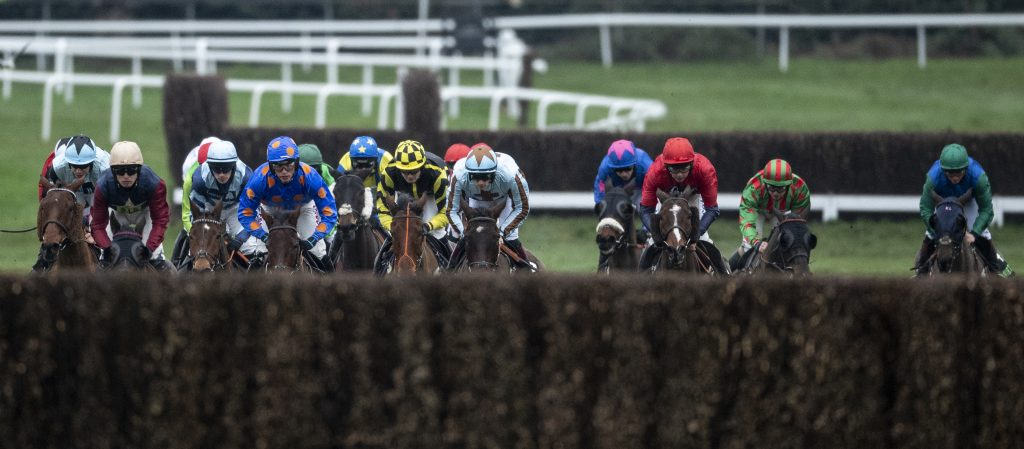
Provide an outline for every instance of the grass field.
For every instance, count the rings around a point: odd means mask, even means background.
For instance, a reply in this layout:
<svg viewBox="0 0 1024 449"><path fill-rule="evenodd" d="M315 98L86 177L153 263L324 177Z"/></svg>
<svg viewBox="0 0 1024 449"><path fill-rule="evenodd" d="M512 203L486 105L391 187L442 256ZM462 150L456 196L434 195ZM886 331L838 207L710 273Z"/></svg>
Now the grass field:
<svg viewBox="0 0 1024 449"><path fill-rule="evenodd" d="M1017 81L1024 75L1024 59L930 60L927 70L918 70L912 60L868 61L793 60L788 74L779 73L774 63L620 64L608 70L592 63L552 63L550 73L536 76L535 87L660 99L668 105L668 117L648 125L650 131L782 130L1001 131L1019 132L1024 129L1024 86ZM56 97L52 140L40 139L41 87L15 83L12 99L0 103L0 157L0 229L24 228L35 224L35 184L42 162L57 137L78 133L90 134L103 148L108 148L110 92L107 88L76 88L73 104ZM920 224L910 217L898 222L845 222L813 225L821 243L813 258L816 272L905 275L920 239ZM553 270L588 271L594 268L593 220L588 216L577 218L533 216L524 224L523 239ZM121 137L139 142L148 163L161 175L169 175L161 118L161 93L147 88L141 109L133 110L127 97ZM34 233L0 235L0 270L25 271L32 265L38 246ZM313 99L296 96L291 114L284 114L277 95L266 95L262 106L261 124L279 126L312 126ZM372 127L376 118L358 115L358 100L338 99L330 103L329 126ZM1024 260L1024 236L1024 227L1012 224L995 231L997 244L1010 261ZM448 122L450 129L480 128L486 123L486 102L463 102L461 116ZM735 220L722 218L711 231L722 253L731 254L739 238ZM276 68L226 67L221 68L228 77L276 79L280 74ZM231 122L245 124L250 100L246 94L230 95ZM551 109L551 121L569 121L573 115L569 109ZM322 80L322 69L305 73L296 69L296 80ZM394 73L379 72L377 82L394 82ZM357 81L359 73L351 70L341 72L344 80ZM78 62L78 71L98 71L102 69ZM180 226L173 221L167 237L172 240ZM737 191L743 186L722 186L722 190ZM476 81L464 74L464 83ZM505 120L502 126L511 127L511 120Z"/></svg>

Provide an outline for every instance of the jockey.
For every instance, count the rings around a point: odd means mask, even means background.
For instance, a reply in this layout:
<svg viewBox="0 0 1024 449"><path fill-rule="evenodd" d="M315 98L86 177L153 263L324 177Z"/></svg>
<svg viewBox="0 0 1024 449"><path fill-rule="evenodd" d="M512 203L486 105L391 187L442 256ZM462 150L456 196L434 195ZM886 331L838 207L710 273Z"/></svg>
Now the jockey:
<svg viewBox="0 0 1024 449"><path fill-rule="evenodd" d="M536 270L537 266L528 260L527 255L519 238L519 228L529 213L529 187L525 177L512 157L506 154L493 151L487 144L479 143L473 146L468 156L458 161L455 166L447 206L449 221L461 236L465 228L460 214L461 201L468 198L468 206L474 208L491 206L497 203L506 203L505 207L498 219L498 223L505 245L515 251L521 262L520 267ZM464 255L465 239L461 239L454 249L449 268L456 268Z"/></svg>
<svg viewBox="0 0 1024 449"><path fill-rule="evenodd" d="M739 221L742 238L741 246L730 259L730 268L734 271L746 266L743 256L752 248L758 248L752 254L761 253L767 249L766 232L778 225L778 218L775 213L793 212L805 219L810 209L810 192L805 180L793 173L790 163L781 159L774 159L769 161L763 169L750 178L741 195L739 210Z"/></svg>
<svg viewBox="0 0 1024 449"><path fill-rule="evenodd" d="M426 203L422 212L424 237L434 252L441 266L446 266L449 256L449 248L439 239L444 237L448 221L446 210L446 193L448 185L445 168L427 159L427 153L420 142L412 140L405 140L398 144L394 160L382 170L381 181L378 185L376 205L377 213L382 226L389 231L393 219L390 211L384 200L388 197L395 197L398 192L403 192L417 199L425 193L433 197L433 204ZM382 274L393 255L391 251L391 237L389 233L379 251L375 270L378 274Z"/></svg>
<svg viewBox="0 0 1024 449"><path fill-rule="evenodd" d="M192 179L195 172L206 161L210 145L214 142L220 141L218 137L210 136L202 140L200 144L190 150L183 162L182 167L182 192L181 199L183 224L187 224L187 226L183 226L175 240L174 246L172 252L172 263L177 267L182 259L182 254L185 249L188 242L188 234L191 222L191 217L190 204L188 200L192 187Z"/></svg>
<svg viewBox="0 0 1024 449"><path fill-rule="evenodd" d="M91 212L92 220L90 224L93 238L98 247L105 250L110 247L112 237L107 231L111 210L114 218L121 223L138 222L141 214L146 214L145 225L141 233L146 247L150 252L150 263L158 268L164 269L169 267L163 257L162 241L169 222L169 208L166 198L166 184L150 167L145 165L139 146L135 142L122 141L114 144L110 152L110 169L104 172L97 182Z"/></svg>
<svg viewBox="0 0 1024 449"><path fill-rule="evenodd" d="M182 178L184 183L191 179L193 171L195 171L200 165L206 161L210 145L214 142L220 141L222 139L212 136L202 139L200 144L190 150L183 163L182 168Z"/></svg>
<svg viewBox="0 0 1024 449"><path fill-rule="evenodd" d="M235 237L235 244L247 241L250 235L265 242L269 235L260 218L260 205L288 209L302 208L296 227L303 249L319 259L323 267L331 267L323 239L334 227L337 220L337 214L334 197L321 176L308 165L299 161L298 149L292 137L281 136L272 140L267 146L267 161L256 168L246 187L239 204L238 219L243 228Z"/></svg>
<svg viewBox="0 0 1024 449"><path fill-rule="evenodd" d="M696 241L701 240L707 243L704 248L714 253L708 255L719 273L729 273L707 232L711 224L720 214L717 200L718 192L718 181L716 169L704 155L695 153L689 139L674 136L666 141L662 154L658 156L650 166L644 180L640 208L642 224L655 238L656 244L645 249L641 257L640 270L649 269L664 246L664 241L658 229L651 229L651 214L655 214L658 203L657 191L670 192L673 188L682 189L690 186L700 194L696 204L699 215L698 228L687 243L692 249L696 249Z"/></svg>
<svg viewBox="0 0 1024 449"><path fill-rule="evenodd" d="M242 190L247 184L253 173L252 169L239 160L234 144L229 141L218 140L209 144L206 159L194 172L184 190L185 199L183 203L182 213L183 229L187 232L191 231L193 217L191 209L192 202L204 211L212 210L218 201L222 202L222 210L219 219L223 221L228 235L237 235L243 229L237 217L237 210ZM246 255L252 255L260 250L265 251L261 241L250 237L247 241L232 240L229 245L231 250L239 251Z"/></svg>
<svg viewBox="0 0 1024 449"><path fill-rule="evenodd" d="M322 177L329 190L333 192L335 181L332 168L323 163L322 153L316 145L307 143L298 146L300 162L307 164ZM329 248L333 239L337 228L332 228L325 238Z"/></svg>
<svg viewBox="0 0 1024 449"><path fill-rule="evenodd" d="M351 143L349 151L342 156L337 167L338 171L344 174L353 174L363 179L365 187L375 189L380 180L381 169L391 162L393 156L387 151L379 148L374 138L369 136L359 136Z"/></svg>
<svg viewBox="0 0 1024 449"><path fill-rule="evenodd" d="M468 146L462 143L455 143L448 147L444 156L444 160L447 170L447 176L450 182L454 171L454 166L458 160L466 157L471 149Z"/></svg>
<svg viewBox="0 0 1024 449"><path fill-rule="evenodd" d="M610 178L613 187L622 187L631 183L636 186L633 196L634 205L639 205L644 179L649 167L653 162L649 155L643 150L635 147L632 141L624 140L619 140L612 143L601 163L594 181L594 198L595 204L600 203L603 198L607 187L604 182Z"/></svg>
<svg viewBox="0 0 1024 449"><path fill-rule="evenodd" d="M44 164L40 173L41 178L45 178L50 169L53 165L55 159L59 160L63 158L63 153L67 144L73 137L65 137L60 139L59 139L54 148L44 161ZM38 198L42 200L45 187L41 179L38 185Z"/></svg>
<svg viewBox="0 0 1024 449"><path fill-rule="evenodd" d="M959 144L954 143L945 146L941 152L939 160L935 161L927 173L922 195L919 202L920 213L925 225L925 237L915 261L915 268L919 276L927 273L927 262L935 249L935 234L930 224L936 206L932 196L932 191L943 198L960 196L973 188L973 198L963 207L968 229L963 241L968 245L972 244L985 261L990 271L1002 277L1010 277L1014 271L993 246L988 226L993 218L992 193L989 178L980 164L968 155L966 148Z"/></svg>
<svg viewBox="0 0 1024 449"><path fill-rule="evenodd" d="M78 203L84 205L83 214L87 226L95 188L101 176L109 167L110 158L109 153L99 148L89 137L82 135L72 137L64 146L61 157L55 157L45 176L49 181L55 184L68 185L80 178L85 178L85 182L75 194ZM87 234L86 239L92 244L91 237Z"/></svg>

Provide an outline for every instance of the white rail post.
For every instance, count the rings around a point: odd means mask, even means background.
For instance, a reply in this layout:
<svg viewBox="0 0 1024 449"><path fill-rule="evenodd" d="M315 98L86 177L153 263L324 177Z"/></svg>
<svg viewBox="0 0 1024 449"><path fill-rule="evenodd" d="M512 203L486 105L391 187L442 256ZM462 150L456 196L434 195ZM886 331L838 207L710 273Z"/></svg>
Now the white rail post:
<svg viewBox="0 0 1024 449"><path fill-rule="evenodd" d="M10 99L12 90L13 74L13 70L4 70L0 72L3 77L3 86L2 90L3 94L3 99L6 101Z"/></svg>
<svg viewBox="0 0 1024 449"><path fill-rule="evenodd" d="M338 66L337 61L338 57L337 53L340 46L339 40L335 38L327 40L326 49L326 82L329 84L338 84Z"/></svg>
<svg viewBox="0 0 1024 449"><path fill-rule="evenodd" d="M122 106L122 93L130 77L120 77L114 81L113 87L111 107L110 142L115 142L119 141L120 126L120 122Z"/></svg>
<svg viewBox="0 0 1024 449"><path fill-rule="evenodd" d="M267 86L261 83L254 87L252 91L249 114L249 127L257 127L258 125L261 106L261 100Z"/></svg>
<svg viewBox="0 0 1024 449"><path fill-rule="evenodd" d="M290 113L292 109L292 102L293 98L292 89L292 66L290 62L282 62L282 82L281 101L282 111L285 113Z"/></svg>
<svg viewBox="0 0 1024 449"><path fill-rule="evenodd" d="M362 74L362 84L364 91L361 101L361 110L362 116L366 117L370 116L372 109L372 89L374 73L374 69L372 65L368 64L364 64Z"/></svg>
<svg viewBox="0 0 1024 449"><path fill-rule="evenodd" d="M917 26L917 39L918 43L917 54L917 58L918 66L922 69L926 67L926 32L925 27L922 23Z"/></svg>
<svg viewBox="0 0 1024 449"><path fill-rule="evenodd" d="M449 86L455 88L459 88L460 78L460 71L458 64L454 64L450 67L449 74ZM454 118L458 117L460 113L460 104L458 96L453 96L449 99L448 106L448 115ZM456 52L453 56L457 62L461 60L461 53Z"/></svg>
<svg viewBox="0 0 1024 449"><path fill-rule="evenodd" d="M610 27L608 23L603 23L599 26L602 64L606 68L612 67L612 52L610 34Z"/></svg>
<svg viewBox="0 0 1024 449"><path fill-rule="evenodd" d="M141 55L137 52L133 55L132 64L132 75L134 79L133 92L132 90L133 98L133 109L139 109L142 104L142 87L141 83L142 69Z"/></svg>
<svg viewBox="0 0 1024 449"><path fill-rule="evenodd" d="M208 74L207 54L209 45L207 38L200 38L195 42L196 51L195 60L196 70L197 74L202 75Z"/></svg>
<svg viewBox="0 0 1024 449"><path fill-rule="evenodd" d="M36 59L37 71L46 71L46 60L44 52L36 52ZM36 33L35 39L41 41L45 38L45 33L40 31Z"/></svg>
<svg viewBox="0 0 1024 449"><path fill-rule="evenodd" d="M183 61L181 39L180 36L180 32L176 31L172 31L171 36L172 65L174 72L182 72L184 67Z"/></svg>
<svg viewBox="0 0 1024 449"><path fill-rule="evenodd" d="M41 134L42 140L46 141L50 139L52 123L53 95L54 87L60 83L61 79L64 75L60 74L56 74L49 77L43 87L44 92L42 113Z"/></svg>
<svg viewBox="0 0 1024 449"><path fill-rule="evenodd" d="M400 85L397 89L397 93L395 96L395 111L394 128L396 131L400 131L404 130L405 122L404 111L405 107L404 102L404 97L401 90Z"/></svg>
<svg viewBox="0 0 1024 449"><path fill-rule="evenodd" d="M310 33L305 31L301 33L300 48L303 57L302 60L302 69L307 73L311 70L312 66L311 43Z"/></svg>
<svg viewBox="0 0 1024 449"><path fill-rule="evenodd" d="M62 75L66 74L66 68L65 68L67 60L66 56L67 46L67 40L64 38L59 38L55 44L53 59L54 59L54 75L58 74ZM57 92L63 93L63 84L55 86Z"/></svg>
<svg viewBox="0 0 1024 449"><path fill-rule="evenodd" d="M495 66L493 50L488 49L484 51L483 59L484 63L483 78L483 87L492 87L494 84L494 76Z"/></svg>
<svg viewBox="0 0 1024 449"><path fill-rule="evenodd" d="M69 76L65 85L64 99L66 104L70 104L73 102L74 94L74 85L72 81L70 76ZM67 75L73 75L74 71L74 61L73 56L70 49L67 54L67 61L65 66Z"/></svg>
<svg viewBox="0 0 1024 449"><path fill-rule="evenodd" d="M779 58L779 67L781 72L787 72L789 63L789 28L783 25L780 29Z"/></svg>

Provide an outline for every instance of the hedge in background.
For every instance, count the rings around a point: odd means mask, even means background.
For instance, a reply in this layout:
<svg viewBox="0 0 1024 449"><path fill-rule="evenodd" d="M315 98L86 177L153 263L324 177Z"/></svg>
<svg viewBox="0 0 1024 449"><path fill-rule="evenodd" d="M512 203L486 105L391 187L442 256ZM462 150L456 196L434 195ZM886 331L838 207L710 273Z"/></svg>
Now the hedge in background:
<svg viewBox="0 0 1024 449"><path fill-rule="evenodd" d="M65 276L2 279L0 286L0 439L12 447L358 447L363 448L460 447L849 447L1012 447L1021 440L1024 403L1024 304L1018 282L848 280L817 278L799 283L780 279L736 279L728 280L612 277L438 278L396 280L311 278L301 276L156 278Z"/></svg>
<svg viewBox="0 0 1024 449"><path fill-rule="evenodd" d="M180 167L189 151L205 137L221 135L228 122L228 95L223 77L169 73L165 78L163 105L164 128L172 175L179 186L182 184L181 173L176 167Z"/></svg>

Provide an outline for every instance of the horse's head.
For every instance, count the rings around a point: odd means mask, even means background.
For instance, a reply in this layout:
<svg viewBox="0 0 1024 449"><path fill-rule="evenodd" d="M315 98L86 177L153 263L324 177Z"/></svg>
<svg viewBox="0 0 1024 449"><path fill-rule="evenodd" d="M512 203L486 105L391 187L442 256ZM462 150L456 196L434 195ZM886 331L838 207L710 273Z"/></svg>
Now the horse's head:
<svg viewBox="0 0 1024 449"><path fill-rule="evenodd" d="M675 191L667 193L658 189L657 194L661 204L660 212L652 217L651 225L664 241L670 252L669 259L672 265L680 265L686 258L687 247L686 243L690 240L696 240L696 233L698 225L698 212L696 208L690 205L690 199L694 194L689 186L681 192Z"/></svg>
<svg viewBox="0 0 1024 449"><path fill-rule="evenodd" d="M774 267L799 275L810 275L809 264L810 252L816 247L817 238L808 228L806 220L798 214L790 212L785 214L777 214L779 224L773 233L773 238L767 251L766 257Z"/></svg>
<svg viewBox="0 0 1024 449"><path fill-rule="evenodd" d="M497 221L505 207L505 202L498 202L490 207L472 208L463 200L460 205L467 221L464 234L467 266L470 271L482 269L493 271L498 267L498 259L500 250L499 245L501 234Z"/></svg>
<svg viewBox="0 0 1024 449"><path fill-rule="evenodd" d="M218 268L224 268L229 263L226 242L226 225L220 218L223 208L222 201L217 201L212 210L207 212L202 211L195 202L190 201L193 214L192 228L189 233L189 255L193 262L192 267L193 271L212 271Z"/></svg>
<svg viewBox="0 0 1024 449"><path fill-rule="evenodd" d="M111 260L110 268L121 270L141 270L151 268L149 264L150 252L143 242L141 234L131 230L125 229L114 234L109 250L110 254L109 260Z"/></svg>
<svg viewBox="0 0 1024 449"><path fill-rule="evenodd" d="M634 210L631 198L632 183L627 188L615 187L607 190L603 200L597 204L596 210L600 219L596 229L597 236L596 241L601 252L607 254L612 253L618 245L626 241L633 242L636 238L632 235ZM605 185L611 186L610 178Z"/></svg>
<svg viewBox="0 0 1024 449"><path fill-rule="evenodd" d="M932 228L936 232L937 244L935 254L935 262L941 271L950 271L953 261L960 256L963 238L967 230L967 223L964 211L964 206L970 199L973 193L971 188L960 197L941 198L933 189L931 195L936 204L930 223Z"/></svg>
<svg viewBox="0 0 1024 449"><path fill-rule="evenodd" d="M49 182L46 178L41 178L45 189L43 198L40 202L37 217L37 235L41 243L41 262L46 269L52 267L61 251L74 241L84 239L85 228L81 225L83 206L78 203L74 192L79 189L84 182L83 178L77 179L66 187Z"/></svg>
<svg viewBox="0 0 1024 449"><path fill-rule="evenodd" d="M419 270L423 253L423 245L424 241L422 213L424 205L429 198L425 193L418 200L403 192L398 192L395 198L386 198L385 202L392 215L391 229L393 253L396 257L394 271L401 273L412 273Z"/></svg>
<svg viewBox="0 0 1024 449"><path fill-rule="evenodd" d="M261 215L268 228L267 253L265 267L272 270L289 270L294 271L300 268L302 258L298 232L296 226L298 218L301 213L301 208L290 210L275 208Z"/></svg>
<svg viewBox="0 0 1024 449"><path fill-rule="evenodd" d="M372 189L364 187L362 179L355 175L346 175L337 179L333 192L338 208L338 221L336 227L338 231L338 237L346 241L354 240L358 225L367 221L372 215L374 200Z"/></svg>

